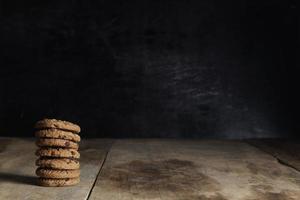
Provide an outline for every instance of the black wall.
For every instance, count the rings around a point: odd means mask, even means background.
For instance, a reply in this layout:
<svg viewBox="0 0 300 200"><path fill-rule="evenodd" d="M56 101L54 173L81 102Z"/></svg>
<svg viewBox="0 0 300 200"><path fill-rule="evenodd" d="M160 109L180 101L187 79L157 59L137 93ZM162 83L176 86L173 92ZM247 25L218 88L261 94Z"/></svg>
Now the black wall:
<svg viewBox="0 0 300 200"><path fill-rule="evenodd" d="M188 137L211 138L286 137L296 136L298 104L297 93L298 87L297 74L299 35L298 6L295 1L272 0L264 1L259 0L249 1L176 0L162 1L145 0L127 1L37 1L6 0L1 2L0 35L1 54L0 87L0 136L32 136L32 126L36 120L46 117L51 117L73 121L81 124L83 137Z"/></svg>

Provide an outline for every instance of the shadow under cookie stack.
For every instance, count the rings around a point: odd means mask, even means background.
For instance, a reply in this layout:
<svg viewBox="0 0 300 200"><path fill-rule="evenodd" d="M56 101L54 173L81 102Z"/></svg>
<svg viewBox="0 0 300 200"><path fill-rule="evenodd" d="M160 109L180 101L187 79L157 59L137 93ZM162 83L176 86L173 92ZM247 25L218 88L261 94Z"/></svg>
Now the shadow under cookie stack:
<svg viewBox="0 0 300 200"><path fill-rule="evenodd" d="M36 171L37 176L39 176L38 181L38 185L51 187L68 186L74 185L80 182L80 165L79 161L80 155L78 151L79 147L80 138L79 134L80 130L79 126L70 122L53 119L44 119L39 121L35 125L35 136L37 137L36 144L39 148L36 152L36 155L40 157L36 160L36 164L38 167Z"/></svg>

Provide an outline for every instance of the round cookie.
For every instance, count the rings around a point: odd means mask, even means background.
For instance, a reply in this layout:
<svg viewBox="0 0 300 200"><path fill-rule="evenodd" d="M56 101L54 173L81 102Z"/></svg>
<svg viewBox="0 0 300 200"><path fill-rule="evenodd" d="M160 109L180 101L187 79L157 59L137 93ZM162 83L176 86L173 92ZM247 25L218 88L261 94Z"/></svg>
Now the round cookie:
<svg viewBox="0 0 300 200"><path fill-rule="evenodd" d="M37 129L43 129L52 128L64 130L68 130L74 132L79 133L81 130L79 126L73 123L66 121L59 120L53 119L44 119L37 122L34 127Z"/></svg>
<svg viewBox="0 0 300 200"><path fill-rule="evenodd" d="M37 156L46 157L53 157L62 158L60 157L67 158L80 158L80 155L78 151L73 149L54 148L53 148L39 148L41 149L37 149L36 154Z"/></svg>
<svg viewBox="0 0 300 200"><path fill-rule="evenodd" d="M69 186L78 184L80 182L80 178L78 177L76 178L70 178L60 179L44 178L38 178L38 182L37 180L38 185L43 186L52 187Z"/></svg>
<svg viewBox="0 0 300 200"><path fill-rule="evenodd" d="M44 168L61 169L78 169L80 168L80 164L78 160L71 159L65 158L61 158L57 159L55 158L51 159L47 158L40 158L36 160L36 165Z"/></svg>
<svg viewBox="0 0 300 200"><path fill-rule="evenodd" d="M78 169L71 170L53 169L48 169L39 167L36 171L36 175L45 178L72 178L79 177L80 175L80 170Z"/></svg>
<svg viewBox="0 0 300 200"><path fill-rule="evenodd" d="M68 140L60 139L44 138L40 138L36 141L36 145L40 147L62 147L67 148L74 149L78 150L79 146L77 143Z"/></svg>
<svg viewBox="0 0 300 200"><path fill-rule="evenodd" d="M35 136L37 137L46 138L52 138L65 139L70 140L76 142L80 142L81 139L79 135L68 131L65 131L57 129L42 129L44 130L39 130L35 132Z"/></svg>

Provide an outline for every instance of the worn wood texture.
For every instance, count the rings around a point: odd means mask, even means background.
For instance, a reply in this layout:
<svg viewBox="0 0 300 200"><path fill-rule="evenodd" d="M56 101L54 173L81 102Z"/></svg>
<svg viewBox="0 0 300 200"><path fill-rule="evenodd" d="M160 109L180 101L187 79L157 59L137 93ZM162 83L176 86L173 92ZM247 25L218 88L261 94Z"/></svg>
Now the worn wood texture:
<svg viewBox="0 0 300 200"><path fill-rule="evenodd" d="M300 171L300 140L296 140L278 139L255 139L251 140L247 140L247 142L268 153L272 155L278 159L282 163L290 166L293 167L299 171Z"/></svg>
<svg viewBox="0 0 300 200"><path fill-rule="evenodd" d="M136 199L193 200L272 200L276 199L285 200L293 200L300 199L300 173L294 169L281 164L272 156L261 151L255 147L242 142L234 141L204 141L170 140L119 140L114 143L111 149L91 194L90 199L95 200L119 200Z"/></svg>
<svg viewBox="0 0 300 200"><path fill-rule="evenodd" d="M285 200L295 200L300 199L300 173L296 170L280 163L271 155L243 142L235 141L163 140L116 140L112 146L113 140L95 139L81 142L81 183L73 187L51 188L36 186L35 167L34 163L36 158L34 152L36 148L32 139L0 138L0 199L78 199L82 200L86 199L115 200L140 199L209 200L272 200L276 199ZM96 182L97 175L103 163L107 152L109 153Z"/></svg>
<svg viewBox="0 0 300 200"><path fill-rule="evenodd" d="M112 142L111 140L101 140L97 139L87 141L83 140L80 144L80 149L81 157L80 161L81 167L81 181L78 185L70 187L65 187L53 188L37 186L36 184L35 165L36 156L34 154L36 147L33 139L0 138L0 199L28 199L32 200L37 199L49 200L58 199L64 200L68 199L77 200L82 200L87 199L102 164Z"/></svg>

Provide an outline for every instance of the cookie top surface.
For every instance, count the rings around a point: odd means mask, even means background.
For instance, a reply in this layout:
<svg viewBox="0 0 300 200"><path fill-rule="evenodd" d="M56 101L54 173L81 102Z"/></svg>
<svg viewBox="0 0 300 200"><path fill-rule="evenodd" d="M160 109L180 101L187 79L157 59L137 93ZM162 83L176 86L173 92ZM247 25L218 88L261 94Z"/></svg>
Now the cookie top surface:
<svg viewBox="0 0 300 200"><path fill-rule="evenodd" d="M34 128L39 129L56 128L54 129L68 130L74 132L79 133L81 130L79 126L73 123L66 121L54 119L44 119L39 121L35 124Z"/></svg>
<svg viewBox="0 0 300 200"><path fill-rule="evenodd" d="M57 129L53 129L49 128L51 129L46 129L38 130L35 132L35 136L37 137L44 138L54 138L70 140L77 142L80 142L81 139L79 135L69 131L66 131Z"/></svg>

